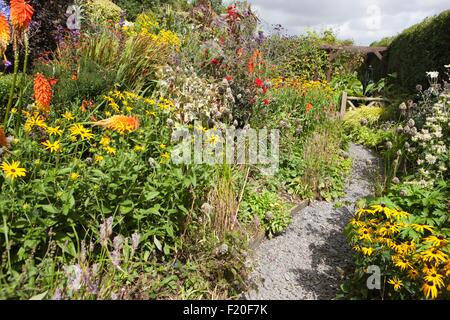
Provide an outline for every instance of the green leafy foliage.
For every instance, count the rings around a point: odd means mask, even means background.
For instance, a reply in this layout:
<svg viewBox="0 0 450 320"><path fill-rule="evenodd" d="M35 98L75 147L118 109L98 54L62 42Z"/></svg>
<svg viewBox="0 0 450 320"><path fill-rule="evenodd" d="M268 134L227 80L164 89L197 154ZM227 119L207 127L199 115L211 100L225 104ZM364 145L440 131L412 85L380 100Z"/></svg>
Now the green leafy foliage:
<svg viewBox="0 0 450 320"><path fill-rule="evenodd" d="M265 232L269 238L279 234L288 227L292 220L291 214L288 208L276 194L268 191L264 191L260 193L253 191L249 191L243 201L241 207L239 214L239 219L245 223L250 223L256 217Z"/></svg>

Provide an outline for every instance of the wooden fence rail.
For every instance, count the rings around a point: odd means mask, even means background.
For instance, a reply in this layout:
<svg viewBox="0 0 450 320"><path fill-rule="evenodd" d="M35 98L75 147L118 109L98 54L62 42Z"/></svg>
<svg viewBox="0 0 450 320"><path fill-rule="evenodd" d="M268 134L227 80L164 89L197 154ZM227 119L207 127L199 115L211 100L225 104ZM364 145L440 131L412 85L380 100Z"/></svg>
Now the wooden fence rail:
<svg viewBox="0 0 450 320"><path fill-rule="evenodd" d="M384 98L370 97L360 97L348 96L348 92L343 92L342 97L340 115L342 119L345 115L347 109L347 105L349 105L354 108L356 108L353 102L351 101L362 101L371 102L367 105L370 107L376 104L380 104L384 105L384 104L389 102L389 100Z"/></svg>

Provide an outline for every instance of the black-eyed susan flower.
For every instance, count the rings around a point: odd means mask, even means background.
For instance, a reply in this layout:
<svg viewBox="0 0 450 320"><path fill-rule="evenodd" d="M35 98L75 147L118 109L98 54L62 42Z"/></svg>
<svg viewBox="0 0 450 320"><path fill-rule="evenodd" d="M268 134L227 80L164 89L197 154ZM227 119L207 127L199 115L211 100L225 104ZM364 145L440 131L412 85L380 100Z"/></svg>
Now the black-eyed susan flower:
<svg viewBox="0 0 450 320"><path fill-rule="evenodd" d="M397 255L393 255L391 258L391 259L395 266L401 269L403 271L413 267L412 266L409 261L405 258Z"/></svg>
<svg viewBox="0 0 450 320"><path fill-rule="evenodd" d="M426 230L430 232L433 232L433 227L428 225L418 224L411 224L410 227L411 227L416 231L420 233L424 233L425 231Z"/></svg>
<svg viewBox="0 0 450 320"><path fill-rule="evenodd" d="M364 254L362 255L371 256L374 250L372 247L361 247L361 252Z"/></svg>
<svg viewBox="0 0 450 320"><path fill-rule="evenodd" d="M398 291L404 286L403 281L394 276L394 277L388 280L388 283L392 285L395 291Z"/></svg>
<svg viewBox="0 0 450 320"><path fill-rule="evenodd" d="M438 289L444 286L444 276L438 273L436 269L436 268L433 267L428 271L424 277L425 282L432 282L434 286L436 286Z"/></svg>
<svg viewBox="0 0 450 320"><path fill-rule="evenodd" d="M2 161L4 162L0 166L6 176L12 180L13 180L18 177L25 177L27 172L25 168L21 168L20 165L20 161L14 161L13 159L12 163L8 163L7 161Z"/></svg>
<svg viewBox="0 0 450 320"><path fill-rule="evenodd" d="M419 273L416 269L412 268L413 269L408 270L407 274L408 278L412 280L416 280L418 278L419 274Z"/></svg>
<svg viewBox="0 0 450 320"><path fill-rule="evenodd" d="M431 298L432 299L436 299L438 295L438 289L431 280L423 284L422 289L424 294L427 299Z"/></svg>
<svg viewBox="0 0 450 320"><path fill-rule="evenodd" d="M433 246L438 247L447 245L449 243L445 238L444 236L438 236L433 235L429 236L424 239L424 242L431 244Z"/></svg>
<svg viewBox="0 0 450 320"><path fill-rule="evenodd" d="M448 258L448 255L442 251L437 248L433 247L428 249L421 252L420 254L424 261L433 263L433 261L437 263L442 262L446 262Z"/></svg>
<svg viewBox="0 0 450 320"><path fill-rule="evenodd" d="M60 141L56 141L52 143L51 141L47 140L41 144L48 150L53 153L54 152L59 152L61 150L61 146Z"/></svg>

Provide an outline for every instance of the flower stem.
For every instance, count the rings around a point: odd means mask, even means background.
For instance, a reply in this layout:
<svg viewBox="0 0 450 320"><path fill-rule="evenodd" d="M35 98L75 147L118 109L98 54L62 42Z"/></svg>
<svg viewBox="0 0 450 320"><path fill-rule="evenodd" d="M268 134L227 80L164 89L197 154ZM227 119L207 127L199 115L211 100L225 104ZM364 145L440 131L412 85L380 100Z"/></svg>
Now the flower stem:
<svg viewBox="0 0 450 320"><path fill-rule="evenodd" d="M19 65L19 52L18 47L17 38L15 35L13 48L14 50L14 60L15 58L14 65L14 69L13 82L10 88L9 95L9 97L7 107L5 113L4 124L4 128L6 128L8 123L10 110L12 105L14 93L17 81L17 77Z"/></svg>
<svg viewBox="0 0 450 320"><path fill-rule="evenodd" d="M18 102L18 116L16 124L16 134L18 134L18 129L21 121L22 113L22 106L24 90L25 80L27 69L29 53L29 42L28 35L26 32L24 36L25 53L23 69L23 72L21 76L20 85L20 90Z"/></svg>

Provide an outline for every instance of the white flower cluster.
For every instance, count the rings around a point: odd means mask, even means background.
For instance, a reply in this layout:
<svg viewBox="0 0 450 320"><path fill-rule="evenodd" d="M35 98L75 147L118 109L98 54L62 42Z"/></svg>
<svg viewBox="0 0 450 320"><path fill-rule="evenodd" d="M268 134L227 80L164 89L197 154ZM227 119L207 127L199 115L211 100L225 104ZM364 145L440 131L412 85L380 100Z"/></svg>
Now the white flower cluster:
<svg viewBox="0 0 450 320"><path fill-rule="evenodd" d="M165 95L171 97L175 104L174 116L174 120L181 124L189 124L195 121L199 121L211 123L215 125L221 122L233 122L232 111L235 100L228 82L226 79L219 83L210 82L206 79L198 76L194 68L182 68L178 67L174 69L167 66L157 75L161 78L159 89Z"/></svg>
<svg viewBox="0 0 450 320"><path fill-rule="evenodd" d="M447 99L446 95L441 95L441 98L439 102L435 103L430 114L425 117L425 123L422 129L412 136L411 140L414 144L415 149L418 153L417 165L419 166L418 173L421 179L420 181L431 181L434 179L442 177L444 173L448 170L447 166L449 161L449 138L448 134L450 117L448 111L450 104L450 100Z"/></svg>

